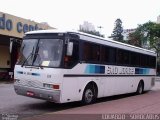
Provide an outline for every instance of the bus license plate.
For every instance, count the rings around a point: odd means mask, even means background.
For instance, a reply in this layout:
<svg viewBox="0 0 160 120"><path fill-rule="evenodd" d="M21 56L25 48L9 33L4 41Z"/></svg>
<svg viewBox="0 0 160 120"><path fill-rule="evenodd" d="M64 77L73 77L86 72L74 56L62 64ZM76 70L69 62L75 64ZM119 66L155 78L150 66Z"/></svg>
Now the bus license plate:
<svg viewBox="0 0 160 120"><path fill-rule="evenodd" d="M35 95L34 92L28 91L27 91L27 96L34 96Z"/></svg>

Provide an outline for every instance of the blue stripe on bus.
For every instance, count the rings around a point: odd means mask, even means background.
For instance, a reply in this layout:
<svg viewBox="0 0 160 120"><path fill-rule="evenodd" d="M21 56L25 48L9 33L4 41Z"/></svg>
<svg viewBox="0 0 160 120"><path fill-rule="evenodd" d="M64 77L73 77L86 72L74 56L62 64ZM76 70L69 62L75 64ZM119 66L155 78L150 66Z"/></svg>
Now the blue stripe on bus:
<svg viewBox="0 0 160 120"><path fill-rule="evenodd" d="M40 76L40 74L38 73L32 73L33 76Z"/></svg>
<svg viewBox="0 0 160 120"><path fill-rule="evenodd" d="M23 74L23 71L17 71L18 74Z"/></svg>
<svg viewBox="0 0 160 120"><path fill-rule="evenodd" d="M149 74L149 68L135 68L135 74L141 74L145 75Z"/></svg>
<svg viewBox="0 0 160 120"><path fill-rule="evenodd" d="M25 74L35 76L40 76L40 74L38 73L34 73L26 72L28 73L21 71L17 71L18 74Z"/></svg>
<svg viewBox="0 0 160 120"><path fill-rule="evenodd" d="M104 74L105 72L105 66L93 65L87 65L85 71L85 73L95 73Z"/></svg>

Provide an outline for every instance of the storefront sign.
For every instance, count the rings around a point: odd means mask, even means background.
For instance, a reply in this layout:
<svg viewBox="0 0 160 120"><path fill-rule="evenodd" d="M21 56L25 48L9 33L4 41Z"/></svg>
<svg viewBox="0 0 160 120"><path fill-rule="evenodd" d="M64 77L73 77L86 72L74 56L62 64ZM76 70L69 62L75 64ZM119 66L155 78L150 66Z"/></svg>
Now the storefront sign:
<svg viewBox="0 0 160 120"><path fill-rule="evenodd" d="M49 26L49 25L41 23L37 23L37 22L22 18L11 15L1 12L0 13L0 35L10 36L12 37L23 38L24 34L25 33L29 31L39 30L46 29L54 29L54 28Z"/></svg>
<svg viewBox="0 0 160 120"><path fill-rule="evenodd" d="M24 32L23 33L30 31L37 30L43 29L41 28L39 28L37 24L33 25L29 25L21 22L17 22L16 24L16 28L13 27L13 23L11 19L6 19L5 14L3 14L0 18L0 29L4 30L13 31L11 30L16 29L18 33Z"/></svg>

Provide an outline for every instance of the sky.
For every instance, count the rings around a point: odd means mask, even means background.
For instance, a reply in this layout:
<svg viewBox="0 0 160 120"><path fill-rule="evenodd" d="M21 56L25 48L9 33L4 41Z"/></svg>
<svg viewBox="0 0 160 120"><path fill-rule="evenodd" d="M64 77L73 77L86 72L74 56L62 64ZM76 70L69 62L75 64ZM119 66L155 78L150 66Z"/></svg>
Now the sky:
<svg viewBox="0 0 160 120"><path fill-rule="evenodd" d="M114 27L114 23L117 18L120 18L122 21L122 25L124 29L130 29L135 28L140 24L150 21L156 22L157 18L160 14L160 0L0 0L1 5L0 7L0 11L6 13L27 19L29 19L40 23L41 22L46 22L51 26L59 29L72 30L78 30L80 24L83 24L84 21L87 21L93 24L98 31L99 31L107 37L111 35L112 32ZM97 26L101 26L104 27L100 30Z"/></svg>

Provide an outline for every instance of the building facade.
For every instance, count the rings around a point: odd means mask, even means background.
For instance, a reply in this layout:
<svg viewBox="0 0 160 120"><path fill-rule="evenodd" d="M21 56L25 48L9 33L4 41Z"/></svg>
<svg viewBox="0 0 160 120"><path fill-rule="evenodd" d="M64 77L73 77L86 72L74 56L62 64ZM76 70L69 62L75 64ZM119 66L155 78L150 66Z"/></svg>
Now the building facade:
<svg viewBox="0 0 160 120"><path fill-rule="evenodd" d="M33 21L18 17L11 15L6 13L0 12L0 79L1 79L5 77L9 77L9 73L11 75L13 75L13 72L14 66L17 60L18 56L18 54L21 42L24 35L24 33L28 32L29 31L45 29L53 29L55 28L51 27L47 24L42 23L38 23ZM10 44L12 40L12 51L10 51Z"/></svg>
<svg viewBox="0 0 160 120"><path fill-rule="evenodd" d="M91 23L87 21L84 21L84 23L78 27L80 27L80 30L89 31L96 31L94 25Z"/></svg>
<svg viewBox="0 0 160 120"><path fill-rule="evenodd" d="M157 23L160 24L160 14L157 18Z"/></svg>
<svg viewBox="0 0 160 120"><path fill-rule="evenodd" d="M123 39L127 41L128 39L129 41L129 34L135 32L136 29L124 29L122 33L123 37Z"/></svg>

